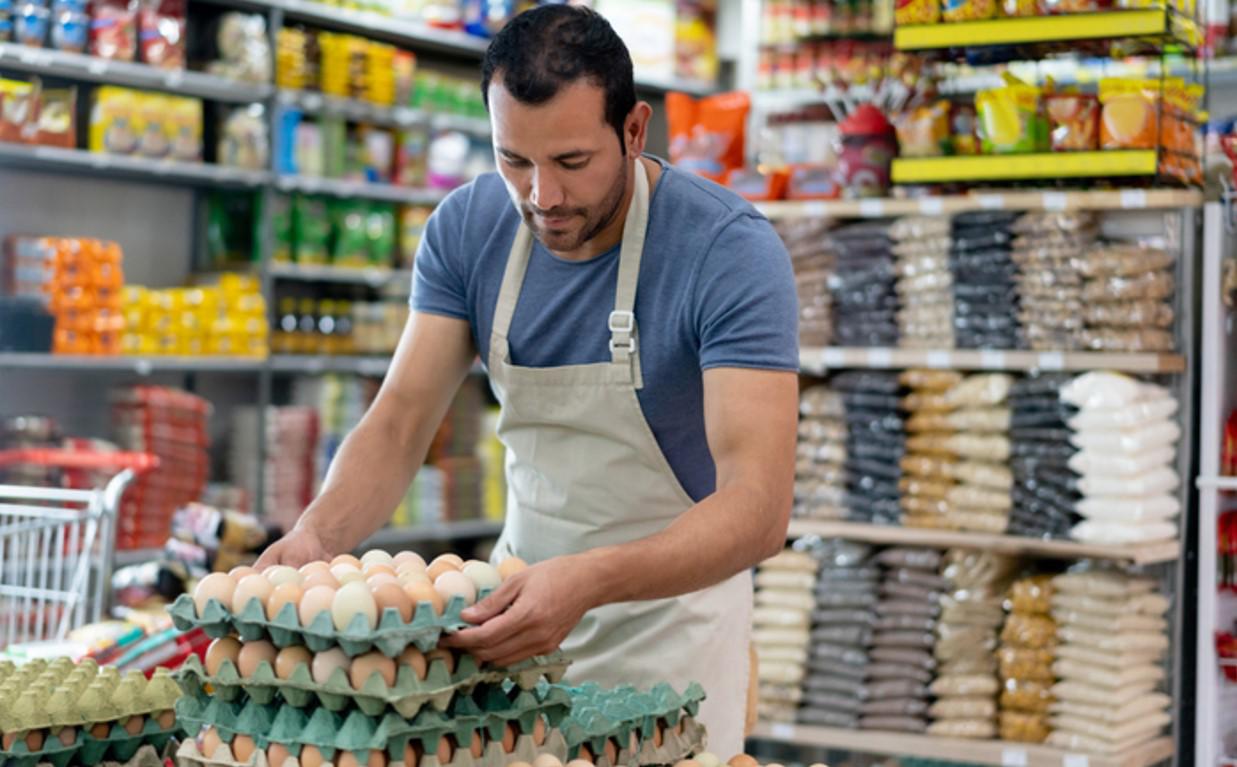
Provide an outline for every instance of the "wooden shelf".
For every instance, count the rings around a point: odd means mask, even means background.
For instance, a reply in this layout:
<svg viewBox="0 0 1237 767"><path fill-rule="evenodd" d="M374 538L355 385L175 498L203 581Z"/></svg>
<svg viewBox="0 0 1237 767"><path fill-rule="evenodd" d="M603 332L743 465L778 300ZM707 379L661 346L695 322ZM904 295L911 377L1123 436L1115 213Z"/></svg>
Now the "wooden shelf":
<svg viewBox="0 0 1237 767"><path fill-rule="evenodd" d="M782 201L761 203L757 206L764 215L772 220L807 217L818 218L878 218L913 215L947 215L971 211L988 210L1036 211L1049 210L1138 210L1193 208L1203 205L1203 194L1194 190L1149 189L1062 192L1053 190L982 193L913 199L882 199L815 201Z"/></svg>
<svg viewBox="0 0 1237 767"><path fill-rule="evenodd" d="M751 739L800 746L874 754L915 757L998 767L1148 767L1170 759L1175 751L1171 737L1161 737L1119 754L1087 754L1067 751L1045 745L938 737L896 732L856 730L785 724L760 724L752 734Z"/></svg>
<svg viewBox="0 0 1237 767"><path fill-rule="evenodd" d="M938 548L960 548L979 549L1014 555L1027 555L1057 559L1099 559L1145 565L1175 561L1180 554L1180 543L1176 540L1127 545L1095 545L1066 540L1049 540L1026 537L867 524L863 523L791 519L788 536L794 538L809 536L844 539L884 545L911 545Z"/></svg>
<svg viewBox="0 0 1237 767"><path fill-rule="evenodd" d="M151 356L145 357L90 355L65 355L45 353L6 353L0 353L0 370L11 371L23 370L38 371L135 373L141 377L159 373L198 372L239 373L257 373L265 364L265 359L254 357L168 356Z"/></svg>
<svg viewBox="0 0 1237 767"><path fill-rule="evenodd" d="M891 348L805 347L800 352L800 369L807 374L822 374L832 369L862 368L871 369L902 369L919 367L941 369L1029 371L1069 371L1110 370L1134 373L1177 373L1185 370L1185 359L1182 355L1151 353L1074 352L1052 352L985 350L926 350Z"/></svg>

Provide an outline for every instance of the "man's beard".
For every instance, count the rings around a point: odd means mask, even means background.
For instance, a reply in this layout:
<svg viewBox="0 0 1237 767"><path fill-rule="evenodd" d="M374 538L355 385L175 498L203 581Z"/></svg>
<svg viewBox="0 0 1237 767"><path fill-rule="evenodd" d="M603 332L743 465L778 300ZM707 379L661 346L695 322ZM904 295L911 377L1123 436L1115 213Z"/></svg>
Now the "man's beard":
<svg viewBox="0 0 1237 767"><path fill-rule="evenodd" d="M609 193L595 209L602 212L595 217L589 217L588 209L557 208L542 212L549 218L582 215L586 217L585 225L581 228L580 233L572 242L565 244L553 243L553 250L568 252L576 250L602 232L617 217L626 189L626 171L620 173ZM559 236L546 231L537 225L534 210L530 204L524 204L521 208L522 216L532 232L547 248L552 246L547 240Z"/></svg>

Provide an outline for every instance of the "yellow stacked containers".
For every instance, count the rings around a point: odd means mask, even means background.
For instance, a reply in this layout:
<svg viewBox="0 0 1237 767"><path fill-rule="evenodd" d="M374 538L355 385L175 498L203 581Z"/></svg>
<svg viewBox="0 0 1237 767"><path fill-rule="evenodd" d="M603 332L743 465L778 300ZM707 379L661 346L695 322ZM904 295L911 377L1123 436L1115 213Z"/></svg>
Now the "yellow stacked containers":
<svg viewBox="0 0 1237 767"><path fill-rule="evenodd" d="M128 328L123 343L124 353L147 356L204 356L265 357L269 351L266 305L255 278L239 275L224 275L217 285L157 290L133 287L124 292L124 314Z"/></svg>

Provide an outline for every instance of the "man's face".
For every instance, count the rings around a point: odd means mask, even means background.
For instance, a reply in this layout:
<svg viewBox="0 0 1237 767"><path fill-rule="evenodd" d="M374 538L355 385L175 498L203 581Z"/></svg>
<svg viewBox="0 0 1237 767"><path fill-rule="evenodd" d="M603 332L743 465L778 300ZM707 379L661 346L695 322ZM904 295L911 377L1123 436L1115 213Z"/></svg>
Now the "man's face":
<svg viewBox="0 0 1237 767"><path fill-rule="evenodd" d="M505 88L499 76L490 85L488 96L497 165L514 203L532 232L551 252L570 253L579 249L614 219L625 193L629 162L623 153L614 129L605 120L604 89L584 79L563 87L555 97L539 106L520 103Z"/></svg>

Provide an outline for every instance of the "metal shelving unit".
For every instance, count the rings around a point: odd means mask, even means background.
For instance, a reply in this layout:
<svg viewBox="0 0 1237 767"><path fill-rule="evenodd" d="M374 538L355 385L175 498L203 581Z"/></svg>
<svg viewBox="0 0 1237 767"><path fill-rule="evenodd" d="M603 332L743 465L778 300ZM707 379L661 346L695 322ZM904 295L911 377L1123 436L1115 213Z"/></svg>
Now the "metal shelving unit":
<svg viewBox="0 0 1237 767"><path fill-rule="evenodd" d="M1186 359L1178 354L1103 352L1044 352L1013 350L920 350L916 349L831 347L800 349L800 365L804 372L821 375L832 369L845 369L859 367L873 369L902 369L916 367L943 369L1009 371L1082 371L1100 369L1136 373L1179 373L1185 370Z"/></svg>
<svg viewBox="0 0 1237 767"><path fill-rule="evenodd" d="M272 178L270 172L245 170L203 163L191 163L96 153L87 150L0 143L0 166L44 172L109 179L132 180L147 183L206 188L242 188L255 189L269 184Z"/></svg>
<svg viewBox="0 0 1237 767"><path fill-rule="evenodd" d="M128 373L145 376L163 373L257 373L265 366L265 360L258 358L228 357L187 357L165 356L135 357L37 354L0 352L0 371L12 372L21 371L73 373Z"/></svg>
<svg viewBox="0 0 1237 767"><path fill-rule="evenodd" d="M392 283L411 283L412 271L377 267L358 268L324 265L320 266L314 265L276 262L269 266L269 274L278 280L320 283L355 284L378 287Z"/></svg>

